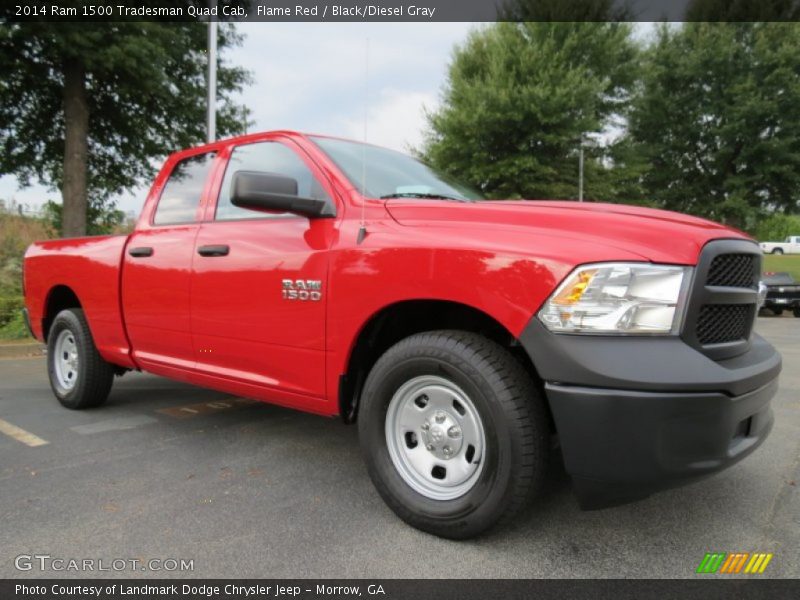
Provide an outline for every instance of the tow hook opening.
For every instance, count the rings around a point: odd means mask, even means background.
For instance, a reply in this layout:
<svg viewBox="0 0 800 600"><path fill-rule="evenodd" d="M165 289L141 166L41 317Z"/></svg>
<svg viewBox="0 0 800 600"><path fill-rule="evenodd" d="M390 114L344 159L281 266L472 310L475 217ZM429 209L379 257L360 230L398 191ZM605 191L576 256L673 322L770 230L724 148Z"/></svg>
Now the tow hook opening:
<svg viewBox="0 0 800 600"><path fill-rule="evenodd" d="M749 437L752 429L752 424L753 418L752 416L745 419L741 420L738 424L733 437L733 441Z"/></svg>

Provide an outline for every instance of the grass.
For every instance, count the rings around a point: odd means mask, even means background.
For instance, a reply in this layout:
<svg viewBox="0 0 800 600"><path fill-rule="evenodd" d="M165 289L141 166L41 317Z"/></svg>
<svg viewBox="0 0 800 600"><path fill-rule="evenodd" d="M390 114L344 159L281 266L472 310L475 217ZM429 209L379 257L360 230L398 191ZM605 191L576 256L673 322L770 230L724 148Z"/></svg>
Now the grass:
<svg viewBox="0 0 800 600"><path fill-rule="evenodd" d="M800 255L770 255L764 255L764 261L763 270L771 272L790 272L796 281L800 281Z"/></svg>
<svg viewBox="0 0 800 600"><path fill-rule="evenodd" d="M32 337L28 334L28 329L25 325L25 322L22 318L22 314L15 315L0 328L0 342L17 341L34 341Z"/></svg>
<svg viewBox="0 0 800 600"><path fill-rule="evenodd" d="M16 314L8 321L0 327L0 343L12 341L36 341L29 334L25 325L21 313Z"/></svg>

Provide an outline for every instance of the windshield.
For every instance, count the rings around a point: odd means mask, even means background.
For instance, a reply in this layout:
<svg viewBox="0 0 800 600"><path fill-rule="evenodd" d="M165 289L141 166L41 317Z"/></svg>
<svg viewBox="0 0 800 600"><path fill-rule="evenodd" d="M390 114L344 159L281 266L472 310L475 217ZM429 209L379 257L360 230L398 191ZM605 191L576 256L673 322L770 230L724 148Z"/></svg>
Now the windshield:
<svg viewBox="0 0 800 600"><path fill-rule="evenodd" d="M391 150L367 144L323 137L312 137L312 139L336 164L353 185L367 197L388 199L395 198L448 199L462 201L469 201L483 198L478 192L469 187L407 155ZM362 190L365 178L367 191Z"/></svg>

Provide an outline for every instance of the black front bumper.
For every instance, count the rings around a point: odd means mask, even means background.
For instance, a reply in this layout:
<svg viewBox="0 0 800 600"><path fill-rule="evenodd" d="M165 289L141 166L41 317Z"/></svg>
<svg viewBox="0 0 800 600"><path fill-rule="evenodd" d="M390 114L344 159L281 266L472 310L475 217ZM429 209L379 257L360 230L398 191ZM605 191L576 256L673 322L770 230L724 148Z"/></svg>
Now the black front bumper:
<svg viewBox="0 0 800 600"><path fill-rule="evenodd" d="M742 459L762 443L772 427L773 419L770 402L776 391L782 358L770 344L754 333L747 353L717 362L677 338L553 335L534 317L520 338L544 382L567 470L572 477L582 509L609 507L645 497L658 490L686 483L720 471Z"/></svg>
<svg viewBox="0 0 800 600"><path fill-rule="evenodd" d="M795 309L800 308L800 296L794 297L790 297L785 295L777 296L771 296L768 294L764 303L764 307L770 309L792 310Z"/></svg>

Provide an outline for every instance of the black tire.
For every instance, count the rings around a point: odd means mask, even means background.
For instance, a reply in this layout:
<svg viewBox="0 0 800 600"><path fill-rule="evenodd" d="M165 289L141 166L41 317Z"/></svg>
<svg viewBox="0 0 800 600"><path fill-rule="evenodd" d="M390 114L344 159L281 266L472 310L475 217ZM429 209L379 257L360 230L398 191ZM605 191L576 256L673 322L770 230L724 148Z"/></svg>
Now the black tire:
<svg viewBox="0 0 800 600"><path fill-rule="evenodd" d="M783 309L781 308L772 308L771 310L775 316L781 316L783 313Z"/></svg>
<svg viewBox="0 0 800 600"><path fill-rule="evenodd" d="M796 318L800 318L800 308L794 308L793 311L793 316Z"/></svg>
<svg viewBox="0 0 800 600"><path fill-rule="evenodd" d="M772 254L776 255L780 255L784 254L783 250L780 248L774 248L771 253Z"/></svg>
<svg viewBox="0 0 800 600"><path fill-rule="evenodd" d="M401 519L416 528L445 538L463 539L475 536L498 524L509 522L542 487L549 448L549 428L544 399L525 369L507 350L480 335L459 331L433 331L414 335L401 341L387 351L376 363L366 380L361 399L358 421L360 443L371 479L386 503ZM391 459L385 429L388 408L395 393L403 384L415 378L432 375L452 382L465 392L479 414L485 433L485 450L480 473L473 486L460 497L444 500L432 499L413 489L403 478Z"/></svg>
<svg viewBox="0 0 800 600"><path fill-rule="evenodd" d="M109 394L114 379L114 367L100 356L96 348L82 309L68 309L60 312L55 318L48 334L48 344L47 361L49 378L52 390L59 401L64 407L77 410L99 406L105 402ZM72 388L66 388L59 383L56 368L56 345L60 335L66 330L72 335L77 352L78 360L77 375Z"/></svg>

